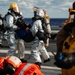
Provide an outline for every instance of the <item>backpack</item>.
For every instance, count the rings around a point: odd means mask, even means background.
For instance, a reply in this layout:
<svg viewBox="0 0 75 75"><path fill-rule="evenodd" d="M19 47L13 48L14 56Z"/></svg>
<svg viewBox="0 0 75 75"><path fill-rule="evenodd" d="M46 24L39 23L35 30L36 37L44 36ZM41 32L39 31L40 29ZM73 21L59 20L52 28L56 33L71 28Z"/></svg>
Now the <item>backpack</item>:
<svg viewBox="0 0 75 75"><path fill-rule="evenodd" d="M51 31L49 20L45 18L44 18L40 21L42 21L42 25L44 32L47 37L50 37ZM48 20L48 24L47 22Z"/></svg>

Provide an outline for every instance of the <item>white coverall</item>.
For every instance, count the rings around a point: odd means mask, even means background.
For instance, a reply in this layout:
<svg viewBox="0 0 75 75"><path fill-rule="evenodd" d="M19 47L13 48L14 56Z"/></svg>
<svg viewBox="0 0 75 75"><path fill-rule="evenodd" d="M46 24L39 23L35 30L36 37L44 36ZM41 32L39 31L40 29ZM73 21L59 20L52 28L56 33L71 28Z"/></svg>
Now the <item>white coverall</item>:
<svg viewBox="0 0 75 75"><path fill-rule="evenodd" d="M34 58L36 61L34 62L40 62L41 63L42 62L39 52L40 52L42 57L43 57L44 60L47 60L49 57L50 59L50 57L45 47L43 40L39 40L37 36L36 36L33 42L32 47L31 53ZM42 32L44 32L43 27L42 29L42 24L41 20L36 20L33 24L32 28L30 29L34 37L35 35L38 31L38 30Z"/></svg>
<svg viewBox="0 0 75 75"><path fill-rule="evenodd" d="M8 26L10 29L11 30L7 30L7 38L8 44L10 48L7 53L7 57L9 55L15 55L17 46L16 42L17 42L15 38L15 34L14 30L17 29L17 26L13 24L14 22L14 17L12 15L8 14L6 17L7 28Z"/></svg>
<svg viewBox="0 0 75 75"><path fill-rule="evenodd" d="M16 38L15 37L15 31L17 28L17 27L14 23L14 18L15 17L16 21L19 17L19 16L14 16L13 18L13 16L9 14L6 16L6 21L7 25L10 29L11 30L7 30L7 36L8 44L10 48L8 51L6 56L12 55L16 55L17 43L18 42ZM25 50L21 51L24 53L23 51ZM22 58L22 55L21 56ZM24 57L24 56L23 55L23 57Z"/></svg>
<svg viewBox="0 0 75 75"><path fill-rule="evenodd" d="M3 34L1 30L0 33L0 44L2 44ZM0 26L2 26L2 19L0 19Z"/></svg>

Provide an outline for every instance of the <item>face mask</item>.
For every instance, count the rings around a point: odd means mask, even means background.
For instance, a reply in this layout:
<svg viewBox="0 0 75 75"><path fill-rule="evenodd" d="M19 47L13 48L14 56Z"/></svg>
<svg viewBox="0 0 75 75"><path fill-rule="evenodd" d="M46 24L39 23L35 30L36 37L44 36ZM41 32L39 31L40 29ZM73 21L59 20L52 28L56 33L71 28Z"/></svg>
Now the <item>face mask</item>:
<svg viewBox="0 0 75 75"><path fill-rule="evenodd" d="M20 13L18 12L20 12L18 5L16 8L16 12Z"/></svg>

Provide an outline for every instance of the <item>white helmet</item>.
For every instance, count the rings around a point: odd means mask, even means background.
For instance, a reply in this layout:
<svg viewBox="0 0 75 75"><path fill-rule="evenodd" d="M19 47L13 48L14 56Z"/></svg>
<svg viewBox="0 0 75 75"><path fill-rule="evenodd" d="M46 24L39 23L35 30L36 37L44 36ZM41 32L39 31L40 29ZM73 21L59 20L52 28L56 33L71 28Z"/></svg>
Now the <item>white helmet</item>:
<svg viewBox="0 0 75 75"><path fill-rule="evenodd" d="M38 9L36 13L36 15L40 17L44 17L44 11L42 9Z"/></svg>

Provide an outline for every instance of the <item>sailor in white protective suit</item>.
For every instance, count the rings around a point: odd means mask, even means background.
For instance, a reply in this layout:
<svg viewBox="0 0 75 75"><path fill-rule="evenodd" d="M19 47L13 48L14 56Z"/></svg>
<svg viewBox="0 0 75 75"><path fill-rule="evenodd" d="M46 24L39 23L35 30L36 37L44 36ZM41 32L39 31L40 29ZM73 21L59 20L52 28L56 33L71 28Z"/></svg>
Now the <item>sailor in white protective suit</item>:
<svg viewBox="0 0 75 75"><path fill-rule="evenodd" d="M3 22L2 24L3 21L2 14L0 14L0 47L2 47L2 43L3 35Z"/></svg>
<svg viewBox="0 0 75 75"><path fill-rule="evenodd" d="M14 3L11 3L7 13L5 16L5 21L4 26L6 30L7 34L7 38L10 49L8 51L6 56L13 55L17 54L16 53L17 45L17 41L15 37L15 30L18 28L16 24L17 19L20 17L20 11L18 6L16 2L12 2ZM24 53L24 52L23 51L23 53Z"/></svg>
<svg viewBox="0 0 75 75"><path fill-rule="evenodd" d="M44 11L43 9L44 13L44 17L42 21L43 25L43 28L45 32L47 37L48 37L46 41L45 46L46 48L49 47L49 38L51 38L51 32L52 34L50 23L50 18L45 9ZM38 9L41 9L37 7L33 7L34 15L34 17L32 17L32 20L35 21L36 13Z"/></svg>
<svg viewBox="0 0 75 75"><path fill-rule="evenodd" d="M45 62L50 61L50 57L45 47L44 42L46 42L42 39L40 38L44 38L45 40L45 36L42 36L43 33L44 35L44 31L42 25L42 20L44 16L44 11L42 9L38 9L36 12L36 18L33 24L33 25L30 30L31 30L31 31L33 35L34 37L35 35L35 38L33 42L32 47L31 53L34 59L35 59L35 63L41 64L42 62L39 52L40 52L42 57L43 57L44 61ZM40 35L37 37L36 34Z"/></svg>

